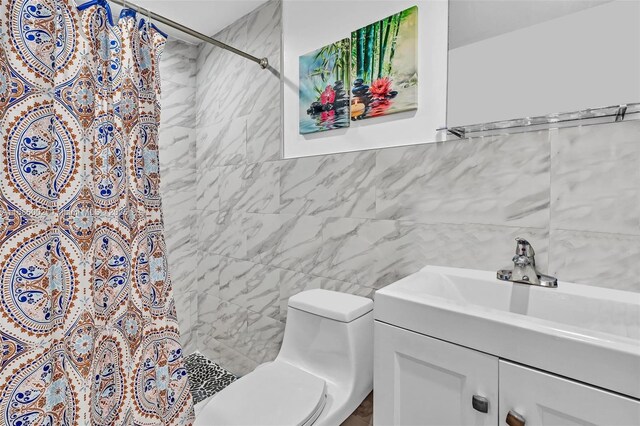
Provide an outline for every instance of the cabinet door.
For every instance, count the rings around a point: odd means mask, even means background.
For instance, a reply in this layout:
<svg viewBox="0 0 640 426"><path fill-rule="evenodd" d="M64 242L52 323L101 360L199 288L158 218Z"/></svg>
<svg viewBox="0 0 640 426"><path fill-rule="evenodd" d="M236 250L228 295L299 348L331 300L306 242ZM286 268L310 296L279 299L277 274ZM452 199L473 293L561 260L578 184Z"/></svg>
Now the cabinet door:
<svg viewBox="0 0 640 426"><path fill-rule="evenodd" d="M476 351L375 321L374 394L374 425L379 426L401 426L418 425L422 426L469 425L496 425L498 408L498 359ZM473 408L472 399L474 395L488 399L488 413L483 413Z"/></svg>
<svg viewBox="0 0 640 426"><path fill-rule="evenodd" d="M572 425L635 426L640 425L640 402L636 400L546 373L500 360L500 406L499 425L505 425L507 416L511 409L523 417L527 426L559 426Z"/></svg>

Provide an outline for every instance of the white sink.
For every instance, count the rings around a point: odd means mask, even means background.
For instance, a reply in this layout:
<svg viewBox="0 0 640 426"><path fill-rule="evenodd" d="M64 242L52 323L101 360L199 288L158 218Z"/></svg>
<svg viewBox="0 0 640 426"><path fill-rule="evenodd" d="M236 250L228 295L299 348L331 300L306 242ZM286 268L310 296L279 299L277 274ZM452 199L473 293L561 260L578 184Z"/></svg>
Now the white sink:
<svg viewBox="0 0 640 426"><path fill-rule="evenodd" d="M589 383L640 399L640 294L575 284L560 281L557 288L545 288L496 280L495 272L429 266L376 292L374 314L376 320L384 322L567 377Z"/></svg>

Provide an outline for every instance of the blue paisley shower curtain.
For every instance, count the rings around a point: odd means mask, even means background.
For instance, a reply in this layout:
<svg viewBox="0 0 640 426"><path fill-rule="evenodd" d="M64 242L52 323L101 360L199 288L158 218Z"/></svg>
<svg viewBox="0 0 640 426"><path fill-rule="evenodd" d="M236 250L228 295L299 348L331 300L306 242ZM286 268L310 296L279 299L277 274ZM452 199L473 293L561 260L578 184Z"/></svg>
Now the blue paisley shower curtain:
<svg viewBox="0 0 640 426"><path fill-rule="evenodd" d="M52 425L191 425L193 412L167 267L159 190L158 139L160 81L157 66L166 38L155 28L137 20L134 12L126 9L115 25L105 0L95 0L78 8L73 0L0 0L0 316L0 424L11 426Z"/></svg>

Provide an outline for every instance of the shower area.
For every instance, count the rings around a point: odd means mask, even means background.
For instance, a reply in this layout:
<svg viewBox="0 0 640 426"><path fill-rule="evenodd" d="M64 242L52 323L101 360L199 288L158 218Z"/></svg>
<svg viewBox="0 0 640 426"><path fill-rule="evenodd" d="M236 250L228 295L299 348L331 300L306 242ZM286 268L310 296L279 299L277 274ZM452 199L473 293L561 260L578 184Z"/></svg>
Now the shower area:
<svg viewBox="0 0 640 426"><path fill-rule="evenodd" d="M274 360L280 349L284 332L289 297L305 290L320 288L371 297L377 287L393 281L397 274L390 270L378 284L364 272L370 270L370 256L379 254L367 234L368 221L346 217L369 217L362 206L370 202L374 155L370 152L291 160L282 159L282 5L280 0L253 2L258 5L211 37L259 59L266 58L269 64L266 69L242 56L216 46L180 34L167 40L160 66L162 115L159 136L160 189L167 244L167 259L173 287L177 317L197 414L205 399L234 380L251 372L260 364ZM346 195L338 200L331 195L334 184L348 189ZM351 260L352 248L366 250L366 256Z"/></svg>
<svg viewBox="0 0 640 426"><path fill-rule="evenodd" d="M162 115L159 135L160 191L162 197L168 259L182 344L192 376L191 382L196 403L235 378L251 371L258 365L274 359L279 349L284 329L284 315L288 294L280 288L280 270L259 261L257 247L252 247L246 231L253 220L252 231L259 232L261 226L255 226L257 218L273 216L278 203L277 182L281 144L281 1L271 0L260 5L212 37L256 57L268 59L269 66L265 69L243 57L208 43L187 42L172 36L167 41L160 66L162 85Z"/></svg>

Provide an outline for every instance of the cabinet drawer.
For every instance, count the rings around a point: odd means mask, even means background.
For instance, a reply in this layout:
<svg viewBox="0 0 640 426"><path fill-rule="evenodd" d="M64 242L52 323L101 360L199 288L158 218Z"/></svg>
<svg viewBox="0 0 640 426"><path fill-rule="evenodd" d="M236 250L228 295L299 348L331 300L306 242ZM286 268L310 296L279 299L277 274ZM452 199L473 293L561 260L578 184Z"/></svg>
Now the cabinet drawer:
<svg viewBox="0 0 640 426"><path fill-rule="evenodd" d="M500 404L499 425L505 425L508 413L511 409L521 415L526 422L526 426L590 425L615 426L640 426L640 402L633 399L526 367L501 360L499 364L500 384Z"/></svg>

